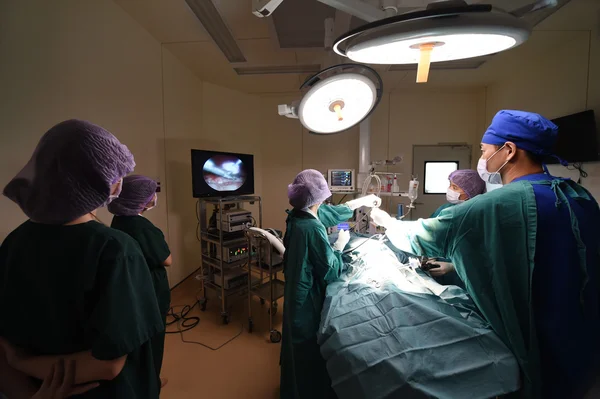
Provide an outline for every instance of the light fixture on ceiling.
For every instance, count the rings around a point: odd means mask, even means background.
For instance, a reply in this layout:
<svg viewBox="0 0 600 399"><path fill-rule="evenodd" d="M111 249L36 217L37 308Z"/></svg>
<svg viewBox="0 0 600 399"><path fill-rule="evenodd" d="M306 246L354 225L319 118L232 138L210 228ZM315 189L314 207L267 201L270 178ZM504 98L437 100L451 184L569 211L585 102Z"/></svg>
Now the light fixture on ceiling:
<svg viewBox="0 0 600 399"><path fill-rule="evenodd" d="M496 53L516 47L526 41L531 33L531 29L528 24L517 16L485 4L468 5L463 0L452 0L432 3L424 10L398 15L368 24L347 33L337 39L333 47L335 52L356 62L375 64L418 64L417 82L427 82L430 63L457 60L477 57Z"/></svg>
<svg viewBox="0 0 600 399"><path fill-rule="evenodd" d="M306 92L302 99L289 105L285 104L278 107L279 115L295 118L299 118L302 125L312 133L321 134L332 134L347 130L358 124L368 117L376 107L381 99L383 91L383 84L380 76L371 68L363 65L349 64L342 64L325 69L306 80L300 89Z"/></svg>

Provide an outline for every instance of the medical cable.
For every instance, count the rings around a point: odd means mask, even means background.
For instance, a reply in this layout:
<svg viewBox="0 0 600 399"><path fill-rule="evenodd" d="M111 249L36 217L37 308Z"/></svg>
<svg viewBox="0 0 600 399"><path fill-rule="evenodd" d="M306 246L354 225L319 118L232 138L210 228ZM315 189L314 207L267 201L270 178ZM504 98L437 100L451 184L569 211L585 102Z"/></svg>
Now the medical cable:
<svg viewBox="0 0 600 399"><path fill-rule="evenodd" d="M411 213L412 209L414 209L413 202L412 200L407 208L408 208L408 211L403 215L399 217L398 216L398 220L402 220Z"/></svg>
<svg viewBox="0 0 600 399"><path fill-rule="evenodd" d="M347 197L347 194L344 194L340 201L339 200L338 205L341 205L346 197Z"/></svg>
<svg viewBox="0 0 600 399"><path fill-rule="evenodd" d="M363 242L356 246L347 250L345 250L341 253L345 254L356 250L369 241L369 240L377 238L378 239L381 241L386 236L383 234L376 234L374 235L369 237L364 240Z"/></svg>
<svg viewBox="0 0 600 399"><path fill-rule="evenodd" d="M180 333L191 330L197 326L200 322L200 318L196 316L188 317L187 316L196 306L199 302L197 300L194 305L177 305L170 308L167 314L167 317L171 317L174 319L166 323L167 327L176 323L178 323L178 331L166 331L166 334L171 334ZM182 308L181 312L175 312L175 308Z"/></svg>
<svg viewBox="0 0 600 399"><path fill-rule="evenodd" d="M381 191L381 180L378 175L374 173L370 173L365 180L363 184L361 193L363 196L367 194L369 185L374 178L376 182L377 182L377 184L376 188L374 191L379 198Z"/></svg>
<svg viewBox="0 0 600 399"><path fill-rule="evenodd" d="M172 317L173 320L166 322L167 327L175 324L177 328L177 331L165 331L166 334L179 334L180 338L183 343L199 345L212 351L216 351L222 348L237 338L242 334L244 327L243 323L239 332L231 338L222 344L214 348L206 344L197 341L185 340L183 333L192 329L198 326L200 322L200 318L197 316L188 317L188 314L201 302L196 293L196 302L192 305L176 305L170 308L167 317ZM175 312L175 308L182 308L181 312Z"/></svg>

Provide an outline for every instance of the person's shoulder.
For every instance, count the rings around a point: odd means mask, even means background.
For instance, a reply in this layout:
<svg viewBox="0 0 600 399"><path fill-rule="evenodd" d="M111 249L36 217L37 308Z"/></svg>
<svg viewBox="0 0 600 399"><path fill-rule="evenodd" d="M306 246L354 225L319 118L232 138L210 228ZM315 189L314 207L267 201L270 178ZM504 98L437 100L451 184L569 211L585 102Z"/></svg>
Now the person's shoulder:
<svg viewBox="0 0 600 399"><path fill-rule="evenodd" d="M317 219L312 215L304 217L304 214L300 217L296 217L292 218L290 225L307 233L314 231L318 231L325 228L321 221Z"/></svg>
<svg viewBox="0 0 600 399"><path fill-rule="evenodd" d="M120 226L135 227L146 226L147 222L151 224L147 219L142 216L138 215L132 216L118 216L114 215L111 227Z"/></svg>
<svg viewBox="0 0 600 399"><path fill-rule="evenodd" d="M96 238L99 239L105 243L105 252L108 256L112 256L116 257L121 256L138 256L140 253L139 245L135 239L125 232L112 228L100 223L94 223L89 226L94 229Z"/></svg>
<svg viewBox="0 0 600 399"><path fill-rule="evenodd" d="M7 245L15 239L15 237L19 236L22 232L26 231L31 224L31 222L30 221L26 221L9 233L6 237L2 242L2 246L6 246Z"/></svg>
<svg viewBox="0 0 600 399"><path fill-rule="evenodd" d="M437 208L436 211L432 214L432 218L436 217L443 211L454 206L455 205L450 203L446 203Z"/></svg>
<svg viewBox="0 0 600 399"><path fill-rule="evenodd" d="M493 213L499 209L509 208L515 206L521 206L528 189L533 193L531 185L526 182L514 182L487 193L479 195L461 204L452 207L445 210L445 214L449 212L456 216L478 213L487 214Z"/></svg>

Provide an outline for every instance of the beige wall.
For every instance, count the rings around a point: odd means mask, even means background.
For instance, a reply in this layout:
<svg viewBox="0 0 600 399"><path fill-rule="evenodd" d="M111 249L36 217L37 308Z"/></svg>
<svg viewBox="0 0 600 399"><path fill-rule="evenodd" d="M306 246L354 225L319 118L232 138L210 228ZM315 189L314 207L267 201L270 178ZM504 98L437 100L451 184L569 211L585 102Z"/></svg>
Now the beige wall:
<svg viewBox="0 0 600 399"><path fill-rule="evenodd" d="M260 104L251 96L200 81L169 52L164 50L165 122L166 172L168 187L168 221L169 241L172 251L185 261L171 270L170 281L179 282L200 267L200 244L197 240L196 200L192 197L190 149L202 149L255 154L255 191L261 193L261 167L260 146L257 130ZM257 212L257 207L248 207L248 209Z"/></svg>
<svg viewBox="0 0 600 399"><path fill-rule="evenodd" d="M0 160L0 186L6 184L27 161L41 135L54 124L68 118L86 119L106 127L131 149L135 156L137 165L135 172L159 179L163 187L158 207L147 215L164 232L173 251L174 265L169 270L171 283L175 284L199 267L199 244L196 240L195 202L191 194L190 148L200 148L255 153L257 169L257 192L261 191L261 173L260 142L258 138L259 103L250 96L202 82L167 51L163 51L160 44L117 5L109 0L86 2L75 0L36 1L8 1L0 3L0 60ZM25 219L18 207L0 195L0 240ZM99 215L105 222L110 223L111 217L104 209Z"/></svg>
<svg viewBox="0 0 600 399"><path fill-rule="evenodd" d="M432 144L452 142L477 143L485 124L485 89L449 89L431 90L427 88L416 88L384 95L381 102L371 118L371 160L390 159L399 154L405 158L402 164L388 168L390 172L402 173L398 177L400 187L407 187L412 171L412 147L416 144ZM324 173L331 168L358 168L358 127L344 133L328 136L310 134L302 128L298 120L283 118L277 115L276 106L299 98L299 95L262 97L263 107L260 119L264 125L262 151L264 161L262 194L265 198L266 209L265 226L283 229L285 225L285 209L289 208L287 197L287 186L298 172L306 168L314 168ZM333 200L338 201L342 198L335 196ZM384 204L393 209L392 204ZM357 182L358 186L362 186L362 182Z"/></svg>
<svg viewBox="0 0 600 399"><path fill-rule="evenodd" d="M521 59L520 67L515 69L511 75L491 86L487 90L486 118L488 122L499 109L519 109L541 113L550 119L589 109L595 110L598 128L600 128L600 33L597 29L590 32L584 30L570 34L576 35L575 39L540 56ZM583 185L589 188L596 197L600 199L600 163L584 164L584 169L589 173L589 177L583 180ZM554 167L550 171L555 174L573 177L571 173L560 167ZM600 2L596 7L600 12Z"/></svg>

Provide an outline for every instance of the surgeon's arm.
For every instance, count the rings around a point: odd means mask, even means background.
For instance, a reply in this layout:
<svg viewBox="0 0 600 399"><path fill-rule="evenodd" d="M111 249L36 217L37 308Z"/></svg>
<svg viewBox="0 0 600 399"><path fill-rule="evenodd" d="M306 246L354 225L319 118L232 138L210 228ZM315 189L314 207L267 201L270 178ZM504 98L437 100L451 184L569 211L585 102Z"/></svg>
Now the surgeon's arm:
<svg viewBox="0 0 600 399"><path fill-rule="evenodd" d="M386 229L386 235L394 246L399 249L406 252L412 253L418 256L424 256L434 258L448 258L448 245L449 239L452 235L453 225L453 220L450 213L443 213L440 217L431 219L420 219L416 221L403 221L394 219L390 217L382 211L374 209L371 214L372 218L380 225Z"/></svg>
<svg viewBox="0 0 600 399"><path fill-rule="evenodd" d="M326 284L328 284L336 280L340 277L343 267L342 252L333 250L333 249L329 243L324 229L315 229L310 236L309 258L314 267L318 278Z"/></svg>
<svg viewBox="0 0 600 399"><path fill-rule="evenodd" d="M10 361L10 365L16 369L28 375L36 378L42 380L49 374L53 366L62 359L66 362L72 360L76 360L76 371L75 384L82 384L94 381L111 380L115 378L119 375L125 364L127 356L108 361L95 359L89 351L67 355L49 356L32 356L21 354L14 355Z"/></svg>
<svg viewBox="0 0 600 399"><path fill-rule="evenodd" d="M345 205L321 205L318 210L317 214L318 218L323 224L327 228L337 226L337 225L346 221L352 217L354 213L349 206Z"/></svg>

